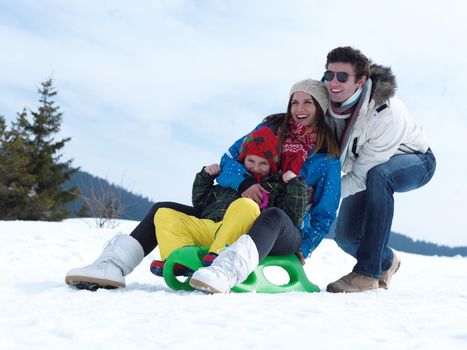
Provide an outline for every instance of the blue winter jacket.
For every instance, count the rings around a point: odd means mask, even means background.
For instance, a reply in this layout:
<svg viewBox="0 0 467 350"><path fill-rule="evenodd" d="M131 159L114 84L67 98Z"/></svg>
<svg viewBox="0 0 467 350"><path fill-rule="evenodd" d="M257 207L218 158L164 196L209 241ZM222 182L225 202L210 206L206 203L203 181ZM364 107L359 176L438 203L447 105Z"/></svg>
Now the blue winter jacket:
<svg viewBox="0 0 467 350"><path fill-rule="evenodd" d="M340 163L338 159L334 157L330 158L324 153L318 153L314 154L312 149L302 167L301 174L305 179L308 185L313 188L312 197L303 220L298 226L302 236L302 241L301 250L305 258L318 246L321 241L327 234L332 223L335 219L340 197ZM240 184L248 177L251 177L242 164L237 160L244 137L242 137L235 142L221 158L221 166L222 170L217 179L218 184L224 187L230 187L238 192ZM264 121L254 129L257 129L265 125ZM273 125L268 125L273 129L278 129Z"/></svg>

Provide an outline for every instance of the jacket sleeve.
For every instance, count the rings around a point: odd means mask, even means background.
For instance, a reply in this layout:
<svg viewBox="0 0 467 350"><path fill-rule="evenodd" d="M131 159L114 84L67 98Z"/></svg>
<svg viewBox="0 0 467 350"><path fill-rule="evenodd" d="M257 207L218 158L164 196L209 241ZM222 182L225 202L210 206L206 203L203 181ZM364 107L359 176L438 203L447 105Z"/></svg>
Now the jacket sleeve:
<svg viewBox="0 0 467 350"><path fill-rule="evenodd" d="M240 153L240 149L244 139L244 136L235 142L222 157L220 163L221 168L221 172L217 178L217 183L223 187L227 188L231 188L236 191L238 191L240 185L246 178L251 177L244 167L242 163L238 162L237 159Z"/></svg>
<svg viewBox="0 0 467 350"><path fill-rule="evenodd" d="M303 220L299 227L302 233L302 241L301 250L305 258L315 249L327 234L331 225L335 219L340 197L340 164L338 158L325 158L317 168L308 168L306 174L301 173L306 177L312 176L317 180L312 182L314 182L312 198L312 205L307 211Z"/></svg>
<svg viewBox="0 0 467 350"><path fill-rule="evenodd" d="M307 204L307 185L305 180L302 176L298 176L290 181L284 185L285 189L283 200L281 207L289 216L292 220L295 225L299 224L303 218L306 212Z"/></svg>
<svg viewBox="0 0 467 350"><path fill-rule="evenodd" d="M212 190L214 186L214 181L215 177L211 176L205 170L204 172L204 167L200 172L196 174L192 190L192 202L194 207L203 210L206 208L207 204L211 202L211 196L213 196L213 192Z"/></svg>
<svg viewBox="0 0 467 350"><path fill-rule="evenodd" d="M358 155L353 162L351 171L346 174L342 177L342 198L349 196L366 189L366 180L368 171L374 167L385 162L396 153L400 145L403 141L407 132L403 114L408 113L404 105L397 105L386 109L379 114L373 117L374 119L369 127L368 132L370 136L358 149ZM398 104L393 98L391 102ZM373 109L370 113L376 113Z"/></svg>

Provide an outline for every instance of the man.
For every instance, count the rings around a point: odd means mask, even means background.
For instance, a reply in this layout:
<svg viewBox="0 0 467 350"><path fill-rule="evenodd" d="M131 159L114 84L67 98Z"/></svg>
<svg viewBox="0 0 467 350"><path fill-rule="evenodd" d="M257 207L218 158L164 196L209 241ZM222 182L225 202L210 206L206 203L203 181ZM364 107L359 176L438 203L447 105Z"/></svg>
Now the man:
<svg viewBox="0 0 467 350"><path fill-rule="evenodd" d="M396 85L394 76L389 68L373 64L359 50L349 47L339 47L328 53L323 80L329 92L331 101L326 120L338 138L340 146L340 158L343 175L341 181L342 200L336 224L336 242L343 250L358 260L352 272L327 286L328 292L359 292L379 288L388 288L391 279L400 266L400 260L388 246L394 208L394 192L405 192L424 186L432 178L436 164L435 158L421 129L413 120L403 103L394 96Z"/></svg>

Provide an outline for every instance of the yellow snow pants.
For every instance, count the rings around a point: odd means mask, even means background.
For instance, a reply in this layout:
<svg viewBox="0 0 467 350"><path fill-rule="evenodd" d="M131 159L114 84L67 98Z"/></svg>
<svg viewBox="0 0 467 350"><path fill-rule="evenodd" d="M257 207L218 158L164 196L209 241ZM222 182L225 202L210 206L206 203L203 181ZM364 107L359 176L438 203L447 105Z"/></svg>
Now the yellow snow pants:
<svg viewBox="0 0 467 350"><path fill-rule="evenodd" d="M159 208L154 217L157 241L159 245L161 259L166 260L169 255L175 250L181 247L189 245L209 246L209 251L218 254L228 245L230 245L238 239L241 235L249 232L254 222L260 214L260 210L258 204L252 200L247 198L239 198L230 204L225 213L222 221L218 222L208 219L201 219L167 208Z"/></svg>

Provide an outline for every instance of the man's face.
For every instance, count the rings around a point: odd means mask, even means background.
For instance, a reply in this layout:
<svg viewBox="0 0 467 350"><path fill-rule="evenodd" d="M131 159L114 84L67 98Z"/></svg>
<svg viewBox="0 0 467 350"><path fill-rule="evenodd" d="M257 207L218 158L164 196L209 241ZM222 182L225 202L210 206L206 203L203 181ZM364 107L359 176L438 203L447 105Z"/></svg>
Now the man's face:
<svg viewBox="0 0 467 350"><path fill-rule="evenodd" d="M334 63L328 63L327 70L335 73L340 72L344 72L348 74L348 78L346 82L342 82L338 81L336 73L331 81L324 81L330 95L330 98L332 102L342 103L352 96L356 91L364 85L367 77L363 76L356 81L355 70L351 63L336 62Z"/></svg>

